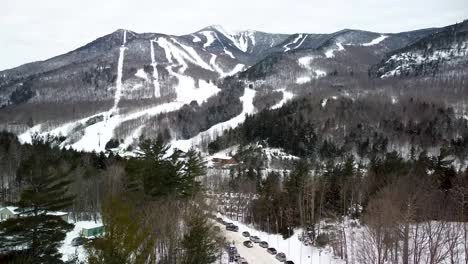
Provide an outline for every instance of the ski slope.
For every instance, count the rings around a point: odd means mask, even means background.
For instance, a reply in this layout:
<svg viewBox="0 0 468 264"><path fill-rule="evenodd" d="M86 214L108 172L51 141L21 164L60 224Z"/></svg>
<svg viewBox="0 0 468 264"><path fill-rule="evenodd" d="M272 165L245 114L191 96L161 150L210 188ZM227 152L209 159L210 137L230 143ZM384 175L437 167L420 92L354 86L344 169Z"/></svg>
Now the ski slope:
<svg viewBox="0 0 468 264"><path fill-rule="evenodd" d="M255 113L255 108L253 104L253 100L255 96L256 92L254 89L245 88L244 94L240 99L243 105L243 109L241 113L237 116L229 120L215 125L211 127L207 130L199 133L199 134L192 138L184 140L176 140L171 143L171 148L180 150L184 151L188 151L191 147L195 147L200 145L204 140L214 140L218 136L222 134L225 130L237 127L239 124L243 123L247 114L251 114Z"/></svg>
<svg viewBox="0 0 468 264"><path fill-rule="evenodd" d="M293 41L283 46L284 50L284 52L289 52L287 51L291 50L290 46L297 43L301 38L302 38L303 34L299 34ZM297 48L299 46L301 46L299 45L297 46L295 47ZM302 44L302 43L303 42L299 43Z"/></svg>
<svg viewBox="0 0 468 264"><path fill-rule="evenodd" d="M326 57L327 58L331 58L335 57L335 52L337 51L341 51L345 50L342 44L342 43L337 42L339 43L336 43L337 48L330 49L328 50L324 53Z"/></svg>
<svg viewBox="0 0 468 264"><path fill-rule="evenodd" d="M362 46L371 46L376 45L380 43L387 38L389 37L385 35L382 35L378 37L379 38L374 39L370 42L362 44Z"/></svg>

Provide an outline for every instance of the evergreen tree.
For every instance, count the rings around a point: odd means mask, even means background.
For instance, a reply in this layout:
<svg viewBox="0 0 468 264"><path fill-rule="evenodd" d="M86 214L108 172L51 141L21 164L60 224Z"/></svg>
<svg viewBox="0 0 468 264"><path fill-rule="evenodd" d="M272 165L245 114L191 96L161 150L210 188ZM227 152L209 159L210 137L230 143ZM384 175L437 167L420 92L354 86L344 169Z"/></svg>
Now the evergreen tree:
<svg viewBox="0 0 468 264"><path fill-rule="evenodd" d="M74 198L68 191L68 186L72 182L66 178L70 171L69 167L60 158L59 152L52 151L49 143L40 141L34 141L29 156L21 162L17 174L17 180L23 182L25 187L21 194L19 201L13 204L18 207L18 217L8 219L0 224L0 248L14 249L15 247L24 248L22 254L28 255L32 259L34 263L61 263L61 255L58 251L59 246L65 237L66 233L72 229L73 225L66 222L56 215L50 214L50 212L62 210L71 205Z"/></svg>
<svg viewBox="0 0 468 264"><path fill-rule="evenodd" d="M183 264L202 264L213 263L217 259L218 251L216 240L214 233L205 216L199 209L190 210L187 221L186 220L187 230L182 240L182 244L184 251Z"/></svg>
<svg viewBox="0 0 468 264"><path fill-rule="evenodd" d="M448 190L452 188L454 180L456 176L456 172L452 165L454 159L450 157L449 151L445 148L441 148L440 153L437 157L433 157L432 160L433 164L432 165L434 179L436 180L439 185L439 188L443 190Z"/></svg>
<svg viewBox="0 0 468 264"><path fill-rule="evenodd" d="M97 239L86 245L86 249L88 254L88 264L119 264L123 263L130 264L140 264L155 263L155 257L153 253L155 242L155 238L144 218L134 205L132 201L120 198L110 197L103 202L102 211L103 221L105 232L103 237Z"/></svg>
<svg viewBox="0 0 468 264"><path fill-rule="evenodd" d="M180 193L185 196L190 196L196 193L200 188L200 184L197 180L197 177L204 175L206 172L205 167L205 163L199 153L192 149L190 149L185 155L185 163L182 170L183 170L181 182L181 188Z"/></svg>

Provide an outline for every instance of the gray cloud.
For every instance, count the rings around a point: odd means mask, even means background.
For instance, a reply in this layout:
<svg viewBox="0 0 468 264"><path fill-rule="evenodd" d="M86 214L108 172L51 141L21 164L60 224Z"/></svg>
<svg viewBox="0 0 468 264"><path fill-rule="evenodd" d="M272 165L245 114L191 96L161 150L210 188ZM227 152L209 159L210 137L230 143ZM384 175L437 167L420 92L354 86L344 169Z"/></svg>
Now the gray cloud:
<svg viewBox="0 0 468 264"><path fill-rule="evenodd" d="M24 63L48 58L74 49L119 28L125 28L140 32L155 32L177 34L189 33L211 24L219 24L228 29L254 29L269 32L293 33L297 32L318 33L334 32L346 28L354 28L379 32L399 32L428 27L440 27L467 19L468 0L338 0L205 0L181 0L177 1L145 0L53 0L30 1L3 0L0 12L0 69L10 68Z"/></svg>

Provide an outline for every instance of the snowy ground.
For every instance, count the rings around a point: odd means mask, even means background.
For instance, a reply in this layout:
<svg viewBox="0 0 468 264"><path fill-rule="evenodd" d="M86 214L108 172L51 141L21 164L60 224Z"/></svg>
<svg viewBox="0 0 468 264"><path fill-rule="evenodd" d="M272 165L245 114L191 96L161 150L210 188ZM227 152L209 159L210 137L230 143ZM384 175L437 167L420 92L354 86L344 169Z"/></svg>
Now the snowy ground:
<svg viewBox="0 0 468 264"><path fill-rule="evenodd" d="M84 247L82 246L75 247L71 245L71 241L75 238L80 236L80 233L83 228L90 228L102 225L102 222L86 221L79 221L73 224L75 225L74 229L66 234L66 237L62 245L59 249L59 252L63 254L62 259L64 261L71 259L73 259L76 255L80 261L85 261L86 257L86 253Z"/></svg>

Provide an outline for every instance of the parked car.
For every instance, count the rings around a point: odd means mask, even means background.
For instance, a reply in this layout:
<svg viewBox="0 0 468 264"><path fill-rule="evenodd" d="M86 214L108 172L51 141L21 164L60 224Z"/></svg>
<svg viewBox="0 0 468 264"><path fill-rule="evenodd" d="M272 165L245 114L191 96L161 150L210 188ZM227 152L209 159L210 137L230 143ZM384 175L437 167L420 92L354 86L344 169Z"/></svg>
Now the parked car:
<svg viewBox="0 0 468 264"><path fill-rule="evenodd" d="M288 264L294 264L294 262L290 260L289 260L284 263Z"/></svg>
<svg viewBox="0 0 468 264"><path fill-rule="evenodd" d="M233 244L229 244L227 247L228 253L230 255L235 255L237 253L237 249Z"/></svg>
<svg viewBox="0 0 468 264"><path fill-rule="evenodd" d="M266 241L263 241L259 243L259 246L263 248L268 248L269 245L268 244Z"/></svg>
<svg viewBox="0 0 468 264"><path fill-rule="evenodd" d="M244 246L246 246L248 248L252 248L253 246L253 242L248 240L247 240L243 242Z"/></svg>
<svg viewBox="0 0 468 264"><path fill-rule="evenodd" d="M255 243L257 243L261 242L260 238L257 236L250 236L250 240Z"/></svg>
<svg viewBox="0 0 468 264"><path fill-rule="evenodd" d="M227 230L235 232L238 232L239 229L238 226L231 224L232 225L227 225L226 227L226 231Z"/></svg>
<svg viewBox="0 0 468 264"><path fill-rule="evenodd" d="M75 247L83 245L87 240L86 238L82 237L75 237L77 238L73 238L71 242L71 245Z"/></svg>
<svg viewBox="0 0 468 264"><path fill-rule="evenodd" d="M287 261L286 260L286 256L285 253L281 252L279 253L277 253L275 257L278 261L283 262Z"/></svg>
<svg viewBox="0 0 468 264"><path fill-rule="evenodd" d="M248 262L243 258L239 258L239 260L238 258L236 262L239 264L248 264Z"/></svg>
<svg viewBox="0 0 468 264"><path fill-rule="evenodd" d="M272 248L268 248L267 251L269 253L273 255L276 255L277 254L277 250L276 249L271 247Z"/></svg>
<svg viewBox="0 0 468 264"><path fill-rule="evenodd" d="M245 231L241 233L243 234L242 235L245 237L250 237L250 233L246 231Z"/></svg>

